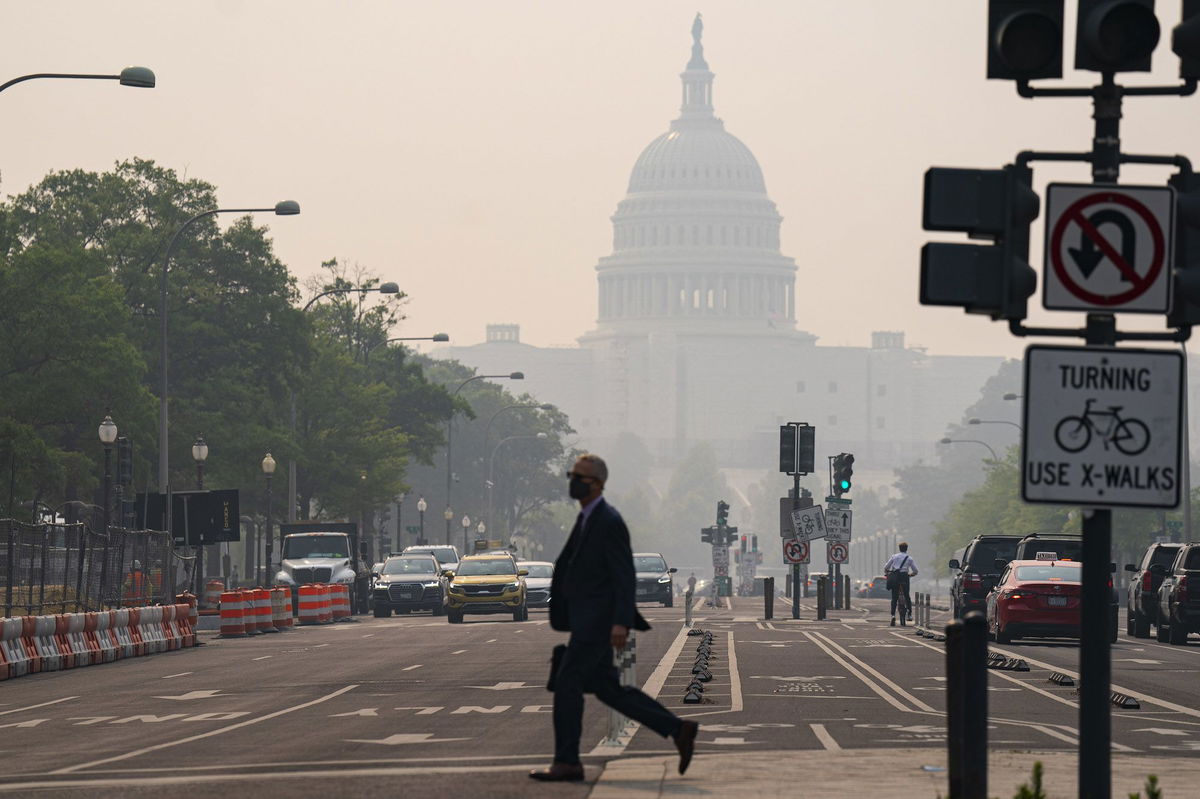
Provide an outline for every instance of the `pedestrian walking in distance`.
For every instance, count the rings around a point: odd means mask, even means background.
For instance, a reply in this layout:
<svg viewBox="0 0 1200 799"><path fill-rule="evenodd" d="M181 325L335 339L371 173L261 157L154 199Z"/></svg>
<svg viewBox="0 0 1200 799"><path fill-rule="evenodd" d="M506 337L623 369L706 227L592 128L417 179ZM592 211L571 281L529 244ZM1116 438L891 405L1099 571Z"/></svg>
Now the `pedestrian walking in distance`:
<svg viewBox="0 0 1200 799"><path fill-rule="evenodd" d="M904 541L898 545L898 551L889 558L884 565L884 572L887 582L887 586L891 591L891 619L890 626L895 626L897 609L901 595L904 599L901 609L900 624L904 627L907 621L912 619L912 605L910 593L910 577L919 574L916 564L908 554L908 544Z"/></svg>
<svg viewBox="0 0 1200 799"><path fill-rule="evenodd" d="M553 676L555 756L549 768L530 771L530 778L543 781L581 781L585 775L579 756L584 693L591 693L610 707L664 737L671 736L679 753L679 773L684 774L692 757L698 726L695 722L682 720L634 686L620 686L613 652L625 648L630 629L649 630L649 626L637 611L635 600L636 578L628 529L619 513L601 497L608 474L605 462L597 455L583 454L568 473L570 497L580 503L581 509L570 535L555 564L551 587L550 624L554 630L571 633Z"/></svg>

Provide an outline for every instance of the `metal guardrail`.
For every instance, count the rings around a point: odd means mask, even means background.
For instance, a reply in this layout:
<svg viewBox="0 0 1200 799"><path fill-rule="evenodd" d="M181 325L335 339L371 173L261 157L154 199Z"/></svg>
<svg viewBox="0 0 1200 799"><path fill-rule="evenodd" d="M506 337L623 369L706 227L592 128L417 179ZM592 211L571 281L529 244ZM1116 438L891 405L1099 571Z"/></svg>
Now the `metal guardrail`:
<svg viewBox="0 0 1200 799"><path fill-rule="evenodd" d="M179 561L174 557L169 536L163 532L110 528L106 534L92 530L87 523L55 524L33 524L0 518L0 615L5 616L94 611L99 609L152 604L173 599Z"/></svg>

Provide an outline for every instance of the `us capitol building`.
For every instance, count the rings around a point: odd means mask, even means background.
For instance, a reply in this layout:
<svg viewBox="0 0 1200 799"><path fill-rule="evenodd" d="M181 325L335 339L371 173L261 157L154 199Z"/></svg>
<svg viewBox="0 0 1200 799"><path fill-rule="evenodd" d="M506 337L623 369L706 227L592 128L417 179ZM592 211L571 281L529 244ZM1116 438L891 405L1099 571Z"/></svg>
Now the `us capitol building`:
<svg viewBox="0 0 1200 799"><path fill-rule="evenodd" d="M778 425L794 420L817 426L817 456L854 451L860 471L892 467L931 456L949 421L957 422L1002 361L999 357L935 356L907 346L902 332L876 332L860 347L822 347L815 336L796 328L796 262L780 251L781 216L767 192L762 170L750 149L714 114L713 79L701 44L702 24L697 16L690 59L683 73L681 114L635 160L626 195L613 214L613 251L597 262L598 300L596 328L578 339L578 347L542 348L521 344L518 324L490 324L484 344L435 348L433 357L455 359L484 373L526 372L526 383L509 387L562 407L579 433L579 446L605 453L623 432L639 436L661 466L673 465L697 442L712 444L722 468L752 470L756 477L777 463ZM809 287L808 301L819 298L819 287Z"/></svg>

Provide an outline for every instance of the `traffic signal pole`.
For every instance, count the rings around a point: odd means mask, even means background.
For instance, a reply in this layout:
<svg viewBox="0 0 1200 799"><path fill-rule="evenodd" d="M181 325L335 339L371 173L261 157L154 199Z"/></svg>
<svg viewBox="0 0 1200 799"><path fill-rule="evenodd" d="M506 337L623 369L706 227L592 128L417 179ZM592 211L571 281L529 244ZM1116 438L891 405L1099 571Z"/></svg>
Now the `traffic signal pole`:
<svg viewBox="0 0 1200 799"><path fill-rule="evenodd" d="M800 617L800 599L803 592L800 589L800 577L801 571L800 564L794 563L792 567L792 618L797 621ZM792 510L799 510L801 506L800 473L796 471L793 475L794 480Z"/></svg>

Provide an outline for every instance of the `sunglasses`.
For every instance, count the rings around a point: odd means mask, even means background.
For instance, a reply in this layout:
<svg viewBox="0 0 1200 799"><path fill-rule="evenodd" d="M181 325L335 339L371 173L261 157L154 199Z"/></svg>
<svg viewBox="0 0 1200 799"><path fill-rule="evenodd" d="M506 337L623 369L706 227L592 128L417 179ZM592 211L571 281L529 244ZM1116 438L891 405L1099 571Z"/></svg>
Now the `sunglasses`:
<svg viewBox="0 0 1200 799"><path fill-rule="evenodd" d="M577 478L585 480L595 480L596 478L592 476L579 473L571 471L566 472L566 478L571 479Z"/></svg>

